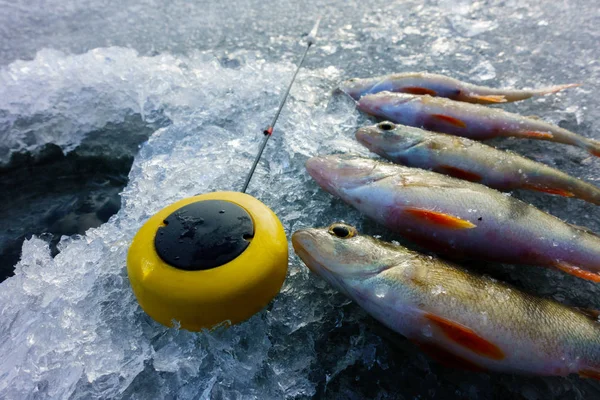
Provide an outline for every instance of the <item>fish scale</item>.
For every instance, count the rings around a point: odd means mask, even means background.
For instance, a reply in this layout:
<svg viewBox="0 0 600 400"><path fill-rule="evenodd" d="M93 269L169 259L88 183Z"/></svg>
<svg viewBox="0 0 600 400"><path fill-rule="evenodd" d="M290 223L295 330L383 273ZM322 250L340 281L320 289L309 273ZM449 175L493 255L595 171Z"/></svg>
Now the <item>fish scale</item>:
<svg viewBox="0 0 600 400"><path fill-rule="evenodd" d="M367 94L373 94L385 91L422 95L427 95L443 97L459 101L481 104L490 104L519 101L533 97L558 92L565 89L580 86L579 84L567 84L538 89L500 89L476 85L461 81L444 75L422 72L407 72L370 78L360 79L355 78L342 82L340 89L356 100Z"/></svg>
<svg viewBox="0 0 600 400"><path fill-rule="evenodd" d="M356 132L357 140L372 151L398 164L431 170L462 179L480 183L501 190L524 189L570 197L577 197L600 206L600 188L579 179L570 176L558 170L511 152L498 150L490 146L465 138L436 133L408 126L398 125L386 121L378 124L361 128Z"/></svg>
<svg viewBox="0 0 600 400"><path fill-rule="evenodd" d="M551 300L533 296L490 278L472 273L454 264L356 233L349 237L340 237L330 229L304 229L293 233L292 240L295 251L312 272L318 275L356 302L377 320L413 341L425 351L447 365L471 369L546 375L566 375L577 373L584 377L598 378L600 374L600 326L597 320Z"/></svg>
<svg viewBox="0 0 600 400"><path fill-rule="evenodd" d="M364 214L420 245L436 252L506 263L536 265L556 268L584 279L600 283L600 237L566 223L555 217L517 199L479 184L453 178L433 172L380 162L360 157L336 155L310 158L306 164L308 172L322 188L348 203Z"/></svg>
<svg viewBox="0 0 600 400"><path fill-rule="evenodd" d="M537 119L526 117L496 108L491 108L476 104L471 104L438 97L432 97L428 95L420 96L402 93L393 93L385 91L374 94L364 95L357 103L357 107L362 111L377 117L384 118L392 122L426 129L431 131L466 137L477 140L485 140L497 137L514 137L527 139L544 140L576 146L586 150L594 156L600 157L600 142L579 135L570 131Z"/></svg>

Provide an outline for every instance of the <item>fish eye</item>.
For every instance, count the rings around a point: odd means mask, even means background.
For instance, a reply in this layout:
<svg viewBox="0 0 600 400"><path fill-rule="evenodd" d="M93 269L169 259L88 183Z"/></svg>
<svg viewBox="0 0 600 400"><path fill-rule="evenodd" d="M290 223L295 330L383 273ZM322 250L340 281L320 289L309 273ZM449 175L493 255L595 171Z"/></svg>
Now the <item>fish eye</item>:
<svg viewBox="0 0 600 400"><path fill-rule="evenodd" d="M352 226L340 223L336 223L329 226L328 233L339 238L345 239L353 237L357 235L358 231Z"/></svg>
<svg viewBox="0 0 600 400"><path fill-rule="evenodd" d="M377 125L381 130L386 131L394 130L395 126L393 123L387 121L383 122L382 122Z"/></svg>
<svg viewBox="0 0 600 400"><path fill-rule="evenodd" d="M355 78L350 78L352 79L348 79L350 80L348 81L352 83L357 81L359 79Z"/></svg>

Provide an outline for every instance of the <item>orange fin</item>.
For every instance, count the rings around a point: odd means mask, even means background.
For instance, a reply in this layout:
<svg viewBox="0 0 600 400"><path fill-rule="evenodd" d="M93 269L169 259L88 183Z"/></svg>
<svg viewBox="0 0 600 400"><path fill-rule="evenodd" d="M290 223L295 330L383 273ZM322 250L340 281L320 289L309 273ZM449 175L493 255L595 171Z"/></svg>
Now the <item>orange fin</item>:
<svg viewBox="0 0 600 400"><path fill-rule="evenodd" d="M468 96L473 99L492 103L502 103L507 102L507 101L504 95L482 95L472 94L472 93Z"/></svg>
<svg viewBox="0 0 600 400"><path fill-rule="evenodd" d="M449 339L463 347L481 356L496 360L501 360L505 358L505 356L501 349L494 344L486 340L470 329L460 324L448 320L430 313L426 313L424 316L442 330Z"/></svg>
<svg viewBox="0 0 600 400"><path fill-rule="evenodd" d="M590 154L591 154L597 157L600 157L600 150L596 150L592 149L593 150L589 150Z"/></svg>
<svg viewBox="0 0 600 400"><path fill-rule="evenodd" d="M437 92L433 90L427 88L419 87L404 87L399 91L406 93L417 95L427 95L436 96Z"/></svg>
<svg viewBox="0 0 600 400"><path fill-rule="evenodd" d="M434 170L457 178L474 182L479 182L482 178L480 175L455 167L447 165L441 165Z"/></svg>
<svg viewBox="0 0 600 400"><path fill-rule="evenodd" d="M448 123L455 126L463 128L466 128L466 123L460 119L445 115L441 114L432 114L431 116L435 118Z"/></svg>
<svg viewBox="0 0 600 400"><path fill-rule="evenodd" d="M412 208L408 207L404 211L417 218L423 221L433 224L449 228L458 229L471 229L476 227L476 225L466 220L453 216L439 212L417 208Z"/></svg>
<svg viewBox="0 0 600 400"><path fill-rule="evenodd" d="M567 273L578 277L584 279L592 281L600 284L600 274L589 271L584 270L576 266L574 266L564 262L558 262L556 265L557 268Z"/></svg>
<svg viewBox="0 0 600 400"><path fill-rule="evenodd" d="M485 369L473 362L462 357L456 355L437 344L429 342L415 342L423 352L444 366L451 368L457 368L477 372L483 372Z"/></svg>
<svg viewBox="0 0 600 400"><path fill-rule="evenodd" d="M589 228L584 226L575 225L575 224L568 223L568 225L569 225L578 230L596 236L600 237L600 235Z"/></svg>
<svg viewBox="0 0 600 400"><path fill-rule="evenodd" d="M582 370L578 371L579 376L583 378L590 378L598 380L600 380L600 371L593 369L589 369L585 370Z"/></svg>
<svg viewBox="0 0 600 400"><path fill-rule="evenodd" d="M575 197L574 193L567 191L567 190L544 187L540 187L535 185L529 184L527 184L523 186L523 187L530 190L542 192L546 193L551 194L559 195L565 197Z"/></svg>
<svg viewBox="0 0 600 400"><path fill-rule="evenodd" d="M542 118L538 116L534 115L530 115L525 117L531 119L536 120L542 120Z"/></svg>
<svg viewBox="0 0 600 400"><path fill-rule="evenodd" d="M552 133L548 132L534 131L525 131L521 133L523 134L522 135L526 137L544 139L551 139L554 137Z"/></svg>

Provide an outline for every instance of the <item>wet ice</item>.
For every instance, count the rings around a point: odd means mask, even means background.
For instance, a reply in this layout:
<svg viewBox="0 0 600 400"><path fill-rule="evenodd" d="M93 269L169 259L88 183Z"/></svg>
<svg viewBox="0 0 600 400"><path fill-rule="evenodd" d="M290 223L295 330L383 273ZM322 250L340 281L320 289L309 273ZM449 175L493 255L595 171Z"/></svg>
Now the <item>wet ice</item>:
<svg viewBox="0 0 600 400"><path fill-rule="evenodd" d="M11 32L0 74L0 162L7 162L12 152L37 149L45 143L56 143L68 153L90 132L133 114L146 119L167 118L171 124L155 132L137 155L123 197L123 207L109 222L78 237L64 238L54 259L42 238L27 240L15 276L0 284L0 398L267 398L423 396L487 398L493 393L532 398L588 398L598 394L598 384L576 378L537 378L455 372L426 359L412 344L386 332L354 304L316 278L292 255L283 291L268 308L240 326L199 334L160 327L138 308L126 276L125 259L130 240L149 215L183 197L215 190L238 190L255 153L262 130L270 120L302 49L296 37L312 25L312 15L300 20L292 2L264 8L264 21L256 16L233 8L259 7L253 3L217 5L202 18L202 10L193 5L170 7L156 3L144 10L124 1L121 14L90 1L90 15L66 4L55 7L56 16L71 12L74 25L97 24L97 15L104 16L107 39L82 35L69 40L51 15L48 19L56 34L46 38L29 35L19 49ZM594 39L598 29L590 15L597 11L593 1L575 5L508 2L379 2L309 4L306 9L318 8L324 16L320 39L300 76L248 191L275 210L287 232L341 220L390 241L399 239L319 189L303 170L305 158L318 154L345 152L368 154L354 139L354 129L366 121L348 99L331 94L341 79L416 70L449 74L460 79L497 86L540 87L560 83L585 81L585 86L558 95L505 107L509 111L542 117L588 137L598 138L598 51ZM556 272L530 267L473 264L468 266L543 295L580 306L599 308L597 286ZM492 142L591 181L599 182L600 166L581 151L556 144L503 140ZM513 194L572 223L600 230L597 207L574 200L520 192ZM199 40L177 43L188 32ZM134 27L125 23L127 17L141 22ZM281 26L269 23L283 14ZM201 41L208 51L193 50ZM25 7L17 15L29 15ZM18 56L29 60L12 62Z"/></svg>

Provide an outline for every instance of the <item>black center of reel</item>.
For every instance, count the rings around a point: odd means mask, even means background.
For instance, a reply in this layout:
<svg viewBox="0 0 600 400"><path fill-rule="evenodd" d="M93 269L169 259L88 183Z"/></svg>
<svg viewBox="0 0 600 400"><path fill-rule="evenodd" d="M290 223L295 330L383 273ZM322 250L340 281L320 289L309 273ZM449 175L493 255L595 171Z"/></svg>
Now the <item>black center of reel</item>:
<svg viewBox="0 0 600 400"><path fill-rule="evenodd" d="M221 266L233 260L246 250L254 235L254 225L251 217L246 210L238 205L228 201L218 200L205 200L189 204L175 211L164 220L164 225L157 230L154 242L156 252L163 261L176 268L189 271L207 270Z"/></svg>

